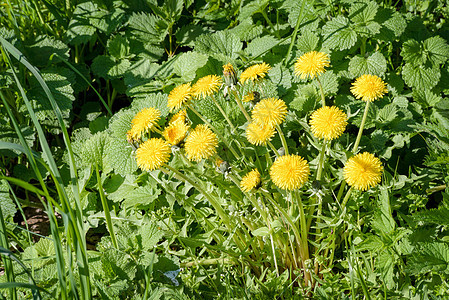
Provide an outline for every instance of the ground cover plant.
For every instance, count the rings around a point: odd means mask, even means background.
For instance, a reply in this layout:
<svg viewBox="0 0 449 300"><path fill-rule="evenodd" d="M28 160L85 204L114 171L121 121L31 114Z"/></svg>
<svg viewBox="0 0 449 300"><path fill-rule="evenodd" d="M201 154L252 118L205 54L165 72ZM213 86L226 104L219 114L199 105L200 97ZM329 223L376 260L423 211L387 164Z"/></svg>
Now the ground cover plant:
<svg viewBox="0 0 449 300"><path fill-rule="evenodd" d="M438 299L448 297L449 153L449 91L447 5L445 1L238 1L63 1L8 1L0 7L0 128L0 294L3 299L354 299Z"/></svg>

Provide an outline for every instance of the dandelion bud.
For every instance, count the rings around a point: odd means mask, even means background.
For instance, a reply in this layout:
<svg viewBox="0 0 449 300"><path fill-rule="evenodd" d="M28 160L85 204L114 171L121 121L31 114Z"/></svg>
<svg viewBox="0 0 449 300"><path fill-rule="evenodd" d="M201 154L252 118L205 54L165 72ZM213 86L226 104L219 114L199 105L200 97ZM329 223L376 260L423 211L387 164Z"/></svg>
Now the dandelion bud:
<svg viewBox="0 0 449 300"><path fill-rule="evenodd" d="M237 83L237 79L235 71L232 65L232 64L229 63L223 66L223 73L225 84L228 88L233 88Z"/></svg>

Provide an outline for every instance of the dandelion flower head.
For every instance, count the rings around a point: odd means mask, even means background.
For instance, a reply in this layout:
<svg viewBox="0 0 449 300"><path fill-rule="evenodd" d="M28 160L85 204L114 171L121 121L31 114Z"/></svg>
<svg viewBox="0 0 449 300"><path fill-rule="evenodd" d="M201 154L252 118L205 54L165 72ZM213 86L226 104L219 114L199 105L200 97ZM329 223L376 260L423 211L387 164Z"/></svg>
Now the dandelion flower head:
<svg viewBox="0 0 449 300"><path fill-rule="evenodd" d="M259 124L263 126L271 126L273 127L282 123L284 120L287 113L287 107L284 101L280 99L274 98L268 98L262 100L256 104L252 112L252 118L254 122Z"/></svg>
<svg viewBox="0 0 449 300"><path fill-rule="evenodd" d="M275 133L275 128L271 126L265 125L260 125L254 122L251 122L248 126L246 130L246 136L248 140L251 144L258 145L264 145L269 141L271 140Z"/></svg>
<svg viewBox="0 0 449 300"><path fill-rule="evenodd" d="M314 136L318 138L323 138L327 140L332 140L339 137L344 131L346 127L347 123L347 116L342 110L335 106L325 106L318 109L312 113L310 121L311 129Z"/></svg>
<svg viewBox="0 0 449 300"><path fill-rule="evenodd" d="M260 79L265 77L267 73L271 68L272 67L264 62L263 63L254 65L249 67L241 73L240 78L240 83L245 83L246 81L250 81L254 82Z"/></svg>
<svg viewBox="0 0 449 300"><path fill-rule="evenodd" d="M178 145L185 137L189 128L186 124L184 120L180 119L177 120L169 123L167 127L164 130L162 134L166 141L171 145Z"/></svg>
<svg viewBox="0 0 449 300"><path fill-rule="evenodd" d="M308 179L310 172L308 162L298 155L291 154L289 155L285 155L277 158L273 164L270 169L270 176L274 184L278 187L282 189L290 190L294 190L300 188Z"/></svg>
<svg viewBox="0 0 449 300"><path fill-rule="evenodd" d="M226 86L231 87L235 86L237 83L237 78L235 70L231 63L227 63L229 64L223 65L223 75Z"/></svg>
<svg viewBox="0 0 449 300"><path fill-rule="evenodd" d="M379 77L375 75L370 75L366 74L357 78L350 89L353 94L357 99L361 99L364 101L369 101L371 102L379 98L382 98L384 94L388 92L386 87L386 83Z"/></svg>
<svg viewBox="0 0 449 300"><path fill-rule="evenodd" d="M358 190L365 191L377 185L381 180L381 176L383 169L382 165L380 160L372 154L367 152L363 152L365 153L360 153L350 158L346 163L343 170L344 177L349 186L353 187Z"/></svg>
<svg viewBox="0 0 449 300"><path fill-rule="evenodd" d="M312 51L307 53L306 53L299 57L296 62L294 66L294 74L302 79L308 78L312 79L316 77L325 72L325 67L329 67L330 61L328 54L322 52Z"/></svg>
<svg viewBox="0 0 449 300"><path fill-rule="evenodd" d="M205 125L201 124L196 127L188 136L186 139L184 147L185 147L185 151L189 160L197 161L198 162L203 158L207 159L216 153L216 148L218 145L218 140L216 134L209 128Z"/></svg>
<svg viewBox="0 0 449 300"><path fill-rule="evenodd" d="M169 161L171 150L169 144L165 141L159 138L151 138L140 145L140 146L136 151L136 161L138 166L143 170L155 170L161 167L165 163Z"/></svg>
<svg viewBox="0 0 449 300"><path fill-rule="evenodd" d="M248 192L253 189L258 187L261 182L261 176L258 170L257 169L253 169L253 170L246 174L242 179L240 183L240 186L243 192Z"/></svg>
<svg viewBox="0 0 449 300"><path fill-rule="evenodd" d="M182 122L186 122L186 119L187 115L186 110L180 110L174 115L172 117L169 122L169 124L172 123L177 122L175 121L181 120Z"/></svg>
<svg viewBox="0 0 449 300"><path fill-rule="evenodd" d="M199 98L201 97L203 98L211 95L218 91L222 83L222 81L221 77L214 75L207 75L207 76L200 78L192 87L192 91L194 96Z"/></svg>
<svg viewBox="0 0 449 300"><path fill-rule="evenodd" d="M191 83L185 83L187 84L182 84L176 87L169 93L167 107L169 107L171 111L176 110L188 104L192 97L192 90Z"/></svg>
<svg viewBox="0 0 449 300"><path fill-rule="evenodd" d="M128 131L127 136L128 140L132 140L136 141L141 139L142 135L150 131L151 129L158 121L160 119L161 113L158 109L152 107L148 108L143 109L135 115L131 123L132 125L130 131Z"/></svg>

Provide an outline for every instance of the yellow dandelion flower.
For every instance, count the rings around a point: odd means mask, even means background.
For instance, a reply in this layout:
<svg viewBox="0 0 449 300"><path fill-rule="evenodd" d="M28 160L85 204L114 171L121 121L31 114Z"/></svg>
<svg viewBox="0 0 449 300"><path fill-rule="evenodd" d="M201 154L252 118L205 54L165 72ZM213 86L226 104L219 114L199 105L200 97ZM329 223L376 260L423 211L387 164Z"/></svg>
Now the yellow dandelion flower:
<svg viewBox="0 0 449 300"><path fill-rule="evenodd" d="M265 125L265 126L257 124L258 123L251 122L248 126L246 130L246 136L248 140L251 144L258 145L264 145L269 141L271 140L275 133L275 131L274 127Z"/></svg>
<svg viewBox="0 0 449 300"><path fill-rule="evenodd" d="M162 134L166 141L171 145L178 145L185 137L189 128L183 120L179 119L174 122L170 122L169 124L164 130Z"/></svg>
<svg viewBox="0 0 449 300"><path fill-rule="evenodd" d="M185 123L187 115L186 110L180 110L179 112L172 116L172 117L169 122L169 124L172 123L176 122L176 121L180 120Z"/></svg>
<svg viewBox="0 0 449 300"><path fill-rule="evenodd" d="M265 77L267 73L271 68L272 67L264 62L263 63L254 65L249 67L241 73L240 78L240 83L244 83L249 80L253 82Z"/></svg>
<svg viewBox="0 0 449 300"><path fill-rule="evenodd" d="M143 109L135 115L131 123L132 124L131 129L127 134L128 140L132 140L136 141L142 138L142 135L150 131L151 129L158 121L160 119L161 113L158 109L151 107L149 108L145 108Z"/></svg>
<svg viewBox="0 0 449 300"><path fill-rule="evenodd" d="M262 100L256 104L252 112L252 118L254 122L259 124L263 126L269 126L273 127L282 123L287 113L287 107L284 101L280 99L274 98L268 98Z"/></svg>
<svg viewBox="0 0 449 300"><path fill-rule="evenodd" d="M222 83L222 79L218 76L214 75L207 75L207 76L200 78L192 87L192 91L194 96L199 98L209 96L218 91Z"/></svg>
<svg viewBox="0 0 449 300"><path fill-rule="evenodd" d="M191 99L192 95L192 90L191 83L185 83L187 84L183 84L176 87L169 93L167 107L169 107L171 112L172 111L180 108L183 106L188 104Z"/></svg>
<svg viewBox="0 0 449 300"><path fill-rule="evenodd" d="M243 192L248 192L253 189L258 187L261 182L261 176L258 170L257 169L253 169L253 170L246 174L242 179L240 183L240 186Z"/></svg>
<svg viewBox="0 0 449 300"><path fill-rule="evenodd" d="M353 94L357 99L361 99L364 101L369 101L371 102L379 98L382 98L384 94L388 92L386 87L386 83L382 79L375 75L371 75L365 74L356 79L356 80L352 85L350 89Z"/></svg>
<svg viewBox="0 0 449 300"><path fill-rule="evenodd" d="M225 82L226 86L231 87L232 87L237 84L236 72L235 71L231 63L227 63L229 64L223 65L223 75Z"/></svg>
<svg viewBox="0 0 449 300"><path fill-rule="evenodd" d="M254 92L252 92L246 95L242 98L242 102L250 102L254 101L255 97Z"/></svg>
<svg viewBox="0 0 449 300"><path fill-rule="evenodd" d="M328 54L322 52L313 51L306 53L299 57L296 62L294 66L294 74L302 79L308 78L312 79L316 77L325 72L325 67L329 67L330 63L330 59Z"/></svg>
<svg viewBox="0 0 449 300"><path fill-rule="evenodd" d="M326 106L319 109L312 113L310 121L311 129L314 136L318 138L323 138L327 140L332 140L339 137L344 131L346 127L347 123L347 116L342 110L337 107L333 106Z"/></svg>
<svg viewBox="0 0 449 300"><path fill-rule="evenodd" d="M206 159L210 157L216 153L216 148L218 145L218 140L216 134L210 129L205 125L201 124L196 127L187 137L185 143L185 149L187 156L189 160L199 161L204 158Z"/></svg>
<svg viewBox="0 0 449 300"><path fill-rule="evenodd" d="M290 154L292 155L285 155L277 158L273 164L270 169L270 176L274 184L278 187L282 189L290 190L294 190L300 188L308 179L310 172L308 162L298 155Z"/></svg>
<svg viewBox="0 0 449 300"><path fill-rule="evenodd" d="M165 163L169 161L171 150L169 144L165 141L159 138L151 138L140 145L140 146L136 151L136 161L138 166L143 170L155 170L161 167Z"/></svg>
<svg viewBox="0 0 449 300"><path fill-rule="evenodd" d="M377 185L381 180L381 176L383 169L382 165L380 160L372 154L367 152L363 152L365 153L360 153L350 158L346 163L343 170L344 177L349 186L353 187L358 190L365 191Z"/></svg>

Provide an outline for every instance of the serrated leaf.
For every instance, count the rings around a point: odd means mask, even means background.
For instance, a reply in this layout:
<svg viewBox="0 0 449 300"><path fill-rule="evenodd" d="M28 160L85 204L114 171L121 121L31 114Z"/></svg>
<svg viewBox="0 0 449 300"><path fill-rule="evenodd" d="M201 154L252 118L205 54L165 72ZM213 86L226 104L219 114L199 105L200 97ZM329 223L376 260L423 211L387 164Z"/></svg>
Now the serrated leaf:
<svg viewBox="0 0 449 300"><path fill-rule="evenodd" d="M81 151L80 156L84 163L89 164L96 164L101 169L103 169L103 162L105 149L108 147L109 137L106 132L98 132L88 139L84 141L82 150Z"/></svg>
<svg viewBox="0 0 449 300"><path fill-rule="evenodd" d="M135 158L133 149L131 145L127 142L125 137L121 138L117 138L113 137L115 138L111 138L110 142L105 152L105 162L109 167L113 168L116 173L124 176L128 174L131 174L137 170L137 164Z"/></svg>
<svg viewBox="0 0 449 300"><path fill-rule="evenodd" d="M238 52L242 50L243 44L237 36L232 33L228 31L221 31L211 34L204 34L198 37L195 42L195 51L202 53L209 54L217 57L217 59L226 61L230 58L235 60L238 56Z"/></svg>
<svg viewBox="0 0 449 300"><path fill-rule="evenodd" d="M178 45L194 47L194 40L199 36L202 34L206 33L206 28L203 27L199 25L192 24L188 24L188 25L180 27L175 33L176 41Z"/></svg>
<svg viewBox="0 0 449 300"><path fill-rule="evenodd" d="M355 56L350 60L349 65L349 70L354 78L359 77L365 74L369 74L373 75L382 76L385 74L387 67L387 63L385 58L382 53L376 52L366 58L359 56Z"/></svg>
<svg viewBox="0 0 449 300"><path fill-rule="evenodd" d="M370 143L376 153L379 152L384 149L386 144L389 139L389 135L385 133L381 130L375 130L371 135Z"/></svg>
<svg viewBox="0 0 449 300"><path fill-rule="evenodd" d="M435 121L438 124L447 130L449 130L449 110L436 108L433 108L432 110L431 119Z"/></svg>
<svg viewBox="0 0 449 300"><path fill-rule="evenodd" d="M108 40L107 47L109 54L117 59L121 59L129 56L130 51L130 47L129 42L126 37L122 36L123 35L118 35L113 37Z"/></svg>
<svg viewBox="0 0 449 300"><path fill-rule="evenodd" d="M251 17L246 19L241 21L238 25L233 28L228 30L228 31L237 36L240 40L245 41L249 41L261 35L263 31L263 26L259 24L254 24Z"/></svg>
<svg viewBox="0 0 449 300"><path fill-rule="evenodd" d="M36 66L46 66L49 62L51 56L56 53L63 58L68 59L69 57L69 47L64 43L51 37L41 35L36 38L34 43L26 48L27 56L32 64ZM51 59L55 62L60 61L60 58L54 57Z"/></svg>
<svg viewBox="0 0 449 300"><path fill-rule="evenodd" d="M101 55L95 57L91 66L92 72L98 76L107 79L112 79L117 78L122 76L129 70L130 66L130 61L126 59L120 60L116 62L111 56Z"/></svg>
<svg viewBox="0 0 449 300"><path fill-rule="evenodd" d="M449 226L449 209L443 206L441 206L437 209L433 209L421 211L416 213L412 216L415 221L446 226Z"/></svg>
<svg viewBox="0 0 449 300"><path fill-rule="evenodd" d="M142 250L147 251L152 251L154 247L160 240L164 235L163 231L155 224L151 223L146 223L141 226L139 230L139 233L142 237Z"/></svg>
<svg viewBox="0 0 449 300"><path fill-rule="evenodd" d="M124 254L123 252L117 249L111 248L106 250L103 254L101 258L103 265L103 269L108 271L105 273L111 278L116 278L125 279L130 282L135 276L137 269L136 264L133 260L128 254Z"/></svg>
<svg viewBox="0 0 449 300"><path fill-rule="evenodd" d="M262 37L256 38L250 42L248 44L246 49L245 50L248 54L255 58L261 56L277 45L280 41L274 37L269 35L267 35Z"/></svg>
<svg viewBox="0 0 449 300"><path fill-rule="evenodd" d="M368 35L379 34L381 26L377 23L374 19L377 13L378 8L378 4L373 1L368 1L364 2L354 2L351 6L349 14L349 18L354 25L354 29L360 34Z"/></svg>
<svg viewBox="0 0 449 300"><path fill-rule="evenodd" d="M320 100L319 96L315 87L310 84L299 89L296 96L292 102L290 102L289 107L299 112L300 116L304 116L314 109L318 104L317 104Z"/></svg>
<svg viewBox="0 0 449 300"><path fill-rule="evenodd" d="M339 85L338 82L338 78L336 74L331 70L326 72L320 76L320 81L323 87L323 92L324 90L325 95L333 94L337 93ZM319 86L317 81L313 81L313 83L312 84L316 86L317 90L319 90Z"/></svg>
<svg viewBox="0 0 449 300"><path fill-rule="evenodd" d="M299 38L298 36L297 44L297 48L301 51L305 53L312 51L317 50L318 45L319 41L319 37L314 33L310 31L305 31Z"/></svg>
<svg viewBox="0 0 449 300"><path fill-rule="evenodd" d="M428 58L434 65L441 64L442 64L448 60L449 56L449 47L445 39L442 38L438 36L437 36L426 39L423 44L423 48L424 52L426 52L428 56Z"/></svg>
<svg viewBox="0 0 449 300"><path fill-rule="evenodd" d="M97 6L92 2L85 2L77 5L73 13L73 17L70 21L68 29L66 35L68 42L73 45L77 45L89 42L95 37L96 29L95 27L91 25L89 19L93 12L97 11Z"/></svg>
<svg viewBox="0 0 449 300"><path fill-rule="evenodd" d="M252 15L265 9L269 2L268 0L256 0L254 1L249 1L246 5L242 7L239 14L237 18L239 20L244 20L251 17Z"/></svg>
<svg viewBox="0 0 449 300"><path fill-rule="evenodd" d="M293 29L296 25L300 16L301 12L302 5L304 5L300 21L300 31L303 33L315 31L318 27L320 22L320 15L326 15L330 8L330 6L315 6L311 3L307 1L299 3L297 0L289 0L285 1L282 1L281 9L285 10L288 15L288 23Z"/></svg>
<svg viewBox="0 0 449 300"><path fill-rule="evenodd" d="M404 32L407 26L407 24L403 16L398 12L390 8L380 8L375 18L382 26L379 33L375 36L380 40L389 41L394 40L400 37Z"/></svg>
<svg viewBox="0 0 449 300"><path fill-rule="evenodd" d="M3 124L3 122L0 122L0 141L2 141L16 144L20 144L20 141L14 128L8 124ZM34 142L36 137L36 133L31 127L23 125L19 125L20 130L27 144L31 148L33 148ZM21 154L19 151L11 149L0 149L0 155L8 157L15 157Z"/></svg>
<svg viewBox="0 0 449 300"><path fill-rule="evenodd" d="M142 12L140 13L133 13L129 19L128 29L129 29L131 35L137 39L145 43L157 44L163 41L168 33L168 25L166 21L157 16L150 14L146 14Z"/></svg>
<svg viewBox="0 0 449 300"><path fill-rule="evenodd" d="M379 233L379 235L391 233L395 228L396 224L391 214L391 210L389 197L387 189L382 188L378 199L377 206L375 209L373 219L371 223L372 227Z"/></svg>
<svg viewBox="0 0 449 300"><path fill-rule="evenodd" d="M388 104L379 110L378 115L378 122L383 125L391 122L396 118L398 110L395 104Z"/></svg>
<svg viewBox="0 0 449 300"><path fill-rule="evenodd" d="M3 217L6 221L11 221L15 214L17 210L15 205L13 201L10 197L8 184L6 180L0 180L0 206L2 211Z"/></svg>
<svg viewBox="0 0 449 300"><path fill-rule="evenodd" d="M423 65L415 66L411 63L406 63L403 68L402 72L403 78L406 84L411 87L419 89L430 89L437 85L441 75L440 69L436 66L431 67L427 67Z"/></svg>
<svg viewBox="0 0 449 300"><path fill-rule="evenodd" d="M269 70L268 74L269 74L271 80L278 88L279 96L282 96L287 93L287 91L292 85L291 81L292 75L290 74L290 70L284 66L280 63L279 63Z"/></svg>
<svg viewBox="0 0 449 300"><path fill-rule="evenodd" d="M167 100L168 96L169 95L160 93L154 94L156 93L150 93L152 94L147 94L145 97L137 98L133 101L131 105L134 110L136 112L148 107L153 107L159 110L161 113L162 118L168 116L169 112L169 108L167 106Z"/></svg>
<svg viewBox="0 0 449 300"><path fill-rule="evenodd" d="M443 99L439 96L435 94L430 90L428 89L424 89L426 90L414 90L413 95L413 99L423 107L424 109L435 106L435 105Z"/></svg>
<svg viewBox="0 0 449 300"><path fill-rule="evenodd" d="M448 273L449 255L449 247L447 244L434 242L435 243L421 243L417 249L415 249L414 253L408 257L408 267L410 271L414 274L420 274L425 273L430 271Z"/></svg>
<svg viewBox="0 0 449 300"><path fill-rule="evenodd" d="M183 81L187 82L195 80L197 70L202 67L206 64L208 60L208 56L204 54L199 53L192 51L188 52L185 52L179 55L179 56L175 62L173 67L175 73L181 77Z"/></svg>
<svg viewBox="0 0 449 300"><path fill-rule="evenodd" d="M395 256L389 251L383 251L376 256L376 260L375 262L377 267L381 270L380 274L383 281L386 284L387 288L393 288L393 287L395 283L393 277L395 262Z"/></svg>
<svg viewBox="0 0 449 300"><path fill-rule="evenodd" d="M149 185L142 186L137 188L128 194L125 198L123 202L123 207L136 207L140 209L144 209L150 206L154 201L158 199L159 195L161 194L161 190L154 185L148 184Z"/></svg>
<svg viewBox="0 0 449 300"><path fill-rule="evenodd" d="M336 49L343 50L348 49L355 45L357 41L357 35L355 31L351 27L349 21L346 17L340 15L325 23L323 27L322 33L323 37L323 46L330 49Z"/></svg>

